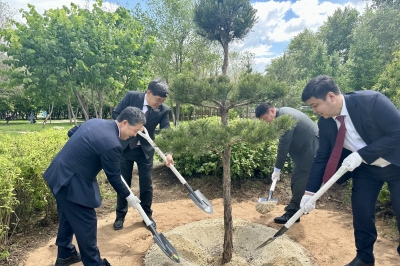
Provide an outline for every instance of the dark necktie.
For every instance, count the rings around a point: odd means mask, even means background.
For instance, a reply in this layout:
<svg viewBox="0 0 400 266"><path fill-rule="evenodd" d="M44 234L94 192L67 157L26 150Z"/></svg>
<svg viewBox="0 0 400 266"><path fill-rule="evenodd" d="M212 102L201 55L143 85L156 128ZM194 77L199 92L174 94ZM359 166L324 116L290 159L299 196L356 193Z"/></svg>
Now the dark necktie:
<svg viewBox="0 0 400 266"><path fill-rule="evenodd" d="M331 154L325 170L323 178L323 182L325 183L333 176L336 171L343 148L345 138L346 128L344 121L344 116L337 116L336 118L340 123L340 125L333 150Z"/></svg>
<svg viewBox="0 0 400 266"><path fill-rule="evenodd" d="M138 134L137 136L133 138L131 142L129 144L130 149L133 149L139 146L137 144L138 142L138 138L137 140ZM147 106L147 111L146 109L145 116L147 120L148 115L151 113L152 109L149 105L145 105Z"/></svg>

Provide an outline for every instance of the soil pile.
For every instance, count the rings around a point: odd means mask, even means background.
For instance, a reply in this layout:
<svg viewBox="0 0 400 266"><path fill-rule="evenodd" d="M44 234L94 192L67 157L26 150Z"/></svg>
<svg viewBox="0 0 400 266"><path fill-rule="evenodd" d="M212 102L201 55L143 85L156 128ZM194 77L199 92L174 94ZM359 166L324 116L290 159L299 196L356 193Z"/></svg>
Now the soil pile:
<svg viewBox="0 0 400 266"><path fill-rule="evenodd" d="M263 225L237 219L233 221L234 226L233 235L233 244L234 248L231 262L224 265L235 266L246 266L250 265L259 266L280 266L304 266L313 265L311 261L311 256L307 250L299 244L295 242L286 235L280 237L270 244L262 249L256 250L256 247L275 234L277 230ZM188 266L221 265L224 231L222 219L214 219L212 220L203 220L177 227L172 230L165 233L165 235L178 252L182 265ZM150 266L171 266L176 264L165 255L156 244L153 244L148 251L145 258L145 265Z"/></svg>

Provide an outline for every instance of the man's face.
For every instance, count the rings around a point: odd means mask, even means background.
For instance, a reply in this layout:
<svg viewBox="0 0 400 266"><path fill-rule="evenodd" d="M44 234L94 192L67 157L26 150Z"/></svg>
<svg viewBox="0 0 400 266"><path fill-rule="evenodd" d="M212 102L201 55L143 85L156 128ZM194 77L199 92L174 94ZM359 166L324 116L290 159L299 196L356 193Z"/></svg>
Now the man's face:
<svg viewBox="0 0 400 266"><path fill-rule="evenodd" d="M156 109L163 104L163 103L166 99L165 97L157 96L153 95L150 91L149 89L146 94L146 100L148 104L149 105L154 109Z"/></svg>
<svg viewBox="0 0 400 266"><path fill-rule="evenodd" d="M305 103L311 107L314 113L321 116L325 118L325 119L328 118L339 115L341 110L341 106L339 106L338 97L338 96L331 92L330 91L327 95L325 100L312 97L305 102Z"/></svg>
<svg viewBox="0 0 400 266"><path fill-rule="evenodd" d="M127 120L123 120L120 124L120 138L121 140L125 140L129 138L137 135L137 132L141 130L143 126L142 122L138 124L133 126L129 124Z"/></svg>
<svg viewBox="0 0 400 266"><path fill-rule="evenodd" d="M272 122L276 116L276 109L274 108L270 108L268 112L260 116L259 119L269 123L270 122Z"/></svg>

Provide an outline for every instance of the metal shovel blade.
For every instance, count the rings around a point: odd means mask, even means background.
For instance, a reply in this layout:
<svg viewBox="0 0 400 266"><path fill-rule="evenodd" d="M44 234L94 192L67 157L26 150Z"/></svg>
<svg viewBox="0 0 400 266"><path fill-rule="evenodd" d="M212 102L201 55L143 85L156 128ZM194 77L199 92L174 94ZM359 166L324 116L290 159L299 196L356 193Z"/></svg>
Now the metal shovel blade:
<svg viewBox="0 0 400 266"><path fill-rule="evenodd" d="M189 196L192 200L200 209L209 214L213 214L213 209L212 205L209 201L199 190L193 191L194 190L189 190L190 193Z"/></svg>
<svg viewBox="0 0 400 266"><path fill-rule="evenodd" d="M269 244L275 240L277 238L286 232L288 229L287 227L283 226L274 236L270 238L266 241L256 248L256 250L257 250Z"/></svg>
<svg viewBox="0 0 400 266"><path fill-rule="evenodd" d="M154 241L164 253L165 254L172 260L177 263L180 263L180 259L178 254L174 247L172 245L161 232L159 235L155 229L152 224L148 226L149 230L152 232Z"/></svg>

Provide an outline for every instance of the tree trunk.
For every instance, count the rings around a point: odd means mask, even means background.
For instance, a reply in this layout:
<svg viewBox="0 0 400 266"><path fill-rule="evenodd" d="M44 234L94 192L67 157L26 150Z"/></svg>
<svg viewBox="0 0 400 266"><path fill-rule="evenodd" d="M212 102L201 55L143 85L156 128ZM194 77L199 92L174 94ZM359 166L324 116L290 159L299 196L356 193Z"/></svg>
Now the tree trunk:
<svg viewBox="0 0 400 266"><path fill-rule="evenodd" d="M74 113L70 98L69 94L68 97L68 112L71 113L72 117L74 121L74 124L77 125L76 115L77 111L76 113ZM70 122L72 122L71 119L70 117ZM78 109L76 110L78 111Z"/></svg>
<svg viewBox="0 0 400 266"><path fill-rule="evenodd" d="M232 212L231 201L231 188L230 165L230 160L231 150L230 146L224 148L222 162L223 160L223 188L224 210L224 239L222 259L222 264L230 262L232 258L233 242L232 234L233 230Z"/></svg>
<svg viewBox="0 0 400 266"><path fill-rule="evenodd" d="M96 118L99 118L98 114L97 107L94 97L94 91L92 87L91 89L92 103L94 110Z"/></svg>
<svg viewBox="0 0 400 266"><path fill-rule="evenodd" d="M101 90L98 91L98 96L99 109L98 111L100 120L101 119L103 119L103 109L102 111L103 107L103 91Z"/></svg>
<svg viewBox="0 0 400 266"><path fill-rule="evenodd" d="M228 43L227 43L223 45L224 55L224 59L222 69L222 75L226 76L227 74L228 63L229 53L229 47Z"/></svg>
<svg viewBox="0 0 400 266"><path fill-rule="evenodd" d="M175 111L176 112L175 115L175 126L178 126L179 122L180 114L180 103L177 102L176 104Z"/></svg>
<svg viewBox="0 0 400 266"><path fill-rule="evenodd" d="M54 101L51 106L50 111L43 122L42 127L43 128L44 128L46 124L48 119L50 118L51 120L51 116L54 108Z"/></svg>
<svg viewBox="0 0 400 266"><path fill-rule="evenodd" d="M82 110L82 112L84 116L86 121L89 120L88 110L88 106L86 100L85 102L84 96L79 93L79 91L75 90L74 89L74 93L77 98L77 99Z"/></svg>

